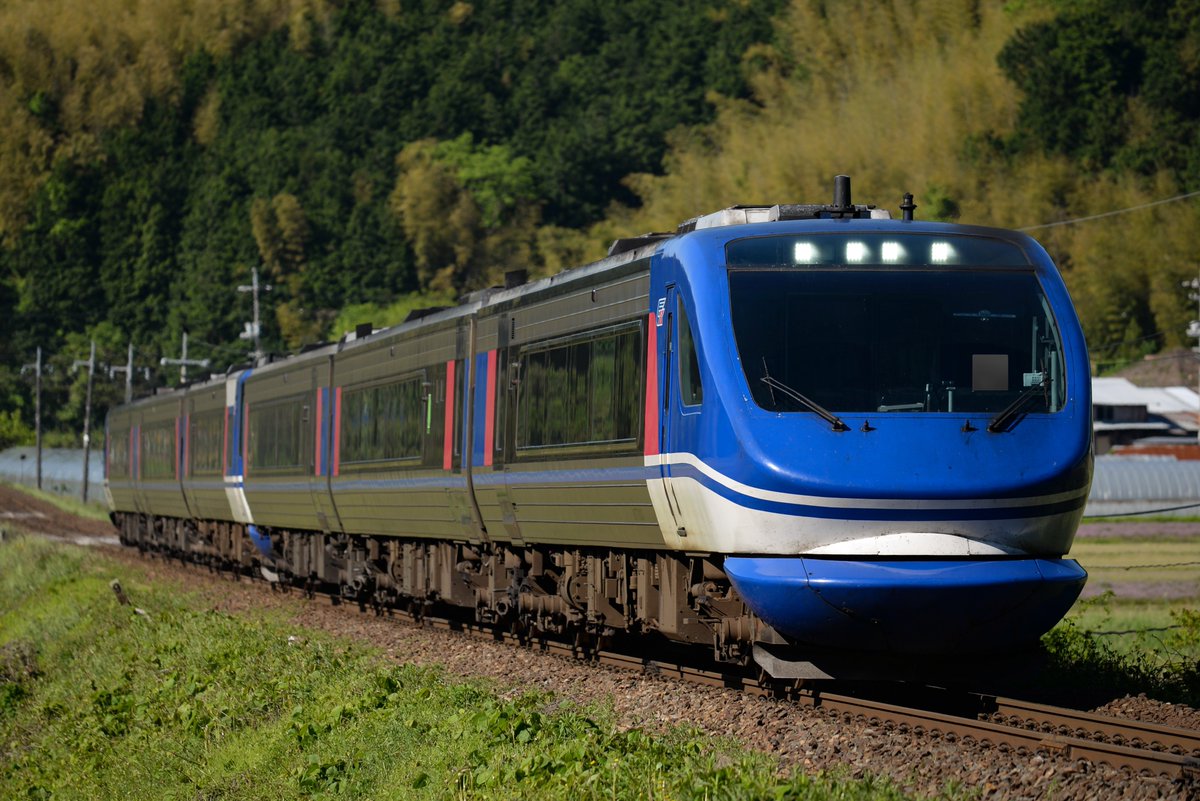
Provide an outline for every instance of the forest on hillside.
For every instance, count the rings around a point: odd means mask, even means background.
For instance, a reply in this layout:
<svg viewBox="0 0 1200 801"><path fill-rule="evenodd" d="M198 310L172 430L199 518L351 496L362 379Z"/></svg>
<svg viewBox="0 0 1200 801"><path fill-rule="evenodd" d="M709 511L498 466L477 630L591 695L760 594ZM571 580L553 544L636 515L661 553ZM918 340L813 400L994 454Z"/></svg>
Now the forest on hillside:
<svg viewBox="0 0 1200 801"><path fill-rule="evenodd" d="M680 3L484 0L9 0L0 14L0 446L30 438L33 385L21 371L40 345L55 371L47 377L48 425L70 435L81 423L84 376L69 369L95 339L102 362L122 365L131 342L139 365L177 356L186 330L193 357L208 358L217 371L246 359L250 299L236 290L256 267L273 289L263 296L265 344L278 354L333 337L361 322L395 323L416 306L444 303L517 267L544 275L601 256L611 238L672 227L691 216L740 202L823 202L835 173L853 175L856 200L895 209L904 191L917 195L918 217L1031 229L1062 266L1100 369L1181 343L1195 308L1182 284L1200 270L1200 198L1150 205L1200 189L1200 0L1153 0L1133 7L1118 0L1013 0L1002 5L972 0L684 0ZM97 419L122 388L102 375L97 381ZM176 382L177 372L156 369L152 383ZM1123 208L1129 213L1072 222Z"/></svg>

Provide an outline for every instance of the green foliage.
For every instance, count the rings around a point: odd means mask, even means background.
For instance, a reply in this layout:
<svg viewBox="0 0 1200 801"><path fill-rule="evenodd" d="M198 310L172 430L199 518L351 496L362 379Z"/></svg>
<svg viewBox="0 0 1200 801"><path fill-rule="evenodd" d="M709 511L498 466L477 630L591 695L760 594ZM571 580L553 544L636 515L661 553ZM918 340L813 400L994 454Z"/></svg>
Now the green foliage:
<svg viewBox="0 0 1200 801"><path fill-rule="evenodd" d="M449 293L497 282L507 270L525 268L534 263L533 246L540 209L530 193L529 159L514 156L502 146L475 147L468 133L451 142L419 141L406 146L397 160L400 173L390 201L413 248L419 283L437 292Z"/></svg>
<svg viewBox="0 0 1200 801"><path fill-rule="evenodd" d="M413 311L426 308L451 306L454 302L453 296L419 293L412 293L402 296L391 303L368 303L352 304L343 308L330 326L331 336L338 337L348 332L354 331L357 325L369 323L376 328L393 326L404 322Z"/></svg>
<svg viewBox="0 0 1200 801"><path fill-rule="evenodd" d="M519 204L537 202L533 192L532 161L527 157L515 156L510 148L504 145L476 146L469 131L450 141L439 143L433 156L440 162L452 168L459 182L472 196L480 211L481 223L486 229L501 226Z"/></svg>
<svg viewBox="0 0 1200 801"><path fill-rule="evenodd" d="M202 600L179 596L177 587L148 583L136 572L93 553L29 538L0 543L0 754L0 796L7 798L313 798L646 799L902 799L905 793L886 781L782 774L772 760L682 729L660 734L616 728L602 710L575 708L540 694L500 695L480 684L449 682L437 670L387 664L377 654L259 614L231 618ZM147 617L116 604L107 583L114 574Z"/></svg>
<svg viewBox="0 0 1200 801"><path fill-rule="evenodd" d="M1017 130L1047 151L1069 155L1090 170L1114 166L1150 175L1163 169L1171 171L1182 185L1194 185L1200 177L1200 60L1196 59L1200 40L1200 4L1195 0L1159 0L1134 6L1115 0L1081 0L1057 3L1061 13L1020 28L998 56L999 66L1024 91Z"/></svg>
<svg viewBox="0 0 1200 801"><path fill-rule="evenodd" d="M40 345L49 354L63 349L68 337L107 322L135 344L141 364L176 355L183 330L218 370L243 361L249 348L237 338L250 314L250 299L234 291L260 263L274 288L264 299L264 340L270 350L292 349L327 337L340 308L421 291L455 292L491 283L507 268L556 269L567 259L601 252L568 231L599 219L614 197L632 199L622 180L627 173L660 170L667 131L712 117L707 92L745 96L748 82L739 61L745 48L770 36L769 16L780 2L749 4L702 0L667 5L643 0L598 6L583 0L415 6L404 10L367 0L331 4L310 0L170 0L131 8L117 0L79 11L75 0L19 0L0 12L0 120L7 128L0 150L0 361L11 369ZM408 174L406 205L390 201L405 176L397 157L425 139L434 141L424 184ZM25 392L0 378L0 407L13 408ZM535 228L542 220L554 225L544 237Z"/></svg>
<svg viewBox="0 0 1200 801"><path fill-rule="evenodd" d="M1151 642L1148 634L1144 634L1131 646L1119 650L1111 645L1094 629L1080 625L1076 618L1094 609L1106 610L1113 601L1113 593L1107 593L1079 603L1073 613L1043 637L1042 645L1048 657L1047 682L1077 689L1090 688L1126 694L1146 693L1163 700L1179 702L1194 706L1200 703L1200 614L1190 609L1171 611L1171 617L1178 625L1162 643Z"/></svg>
<svg viewBox="0 0 1200 801"><path fill-rule="evenodd" d="M22 445L31 444L34 440L35 432L22 421L19 410L13 409L6 411L0 411L0 450L16 445Z"/></svg>
<svg viewBox="0 0 1200 801"><path fill-rule="evenodd" d="M1024 93L1018 123L1050 151L1075 156L1094 168L1110 163L1120 145L1125 124L1127 98L1135 92L1145 53L1131 41L1127 31L1113 24L1112 13L1115 7L1128 8L1123 3L1094 2L1095 8L1084 8L1019 29L997 57L999 65ZM1133 18L1143 20L1141 8Z"/></svg>

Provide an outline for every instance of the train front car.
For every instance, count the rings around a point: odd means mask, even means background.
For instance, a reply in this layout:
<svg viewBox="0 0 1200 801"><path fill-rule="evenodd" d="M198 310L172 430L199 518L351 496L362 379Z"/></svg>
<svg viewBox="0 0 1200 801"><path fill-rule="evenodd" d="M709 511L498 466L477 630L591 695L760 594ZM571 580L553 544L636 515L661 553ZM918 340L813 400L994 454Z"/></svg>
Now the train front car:
<svg viewBox="0 0 1200 801"><path fill-rule="evenodd" d="M809 219L702 228L668 243L653 291L660 313L674 318L677 360L678 407L664 411L661 437L663 486L657 505L683 548L725 554L724 570L748 607L791 643L809 647L942 655L1002 651L1033 642L1060 619L1080 593L1087 575L1067 554L1083 511L1091 480L1090 381L1084 338L1062 279L1045 251L1027 235L984 228L872 218L868 208Z"/></svg>

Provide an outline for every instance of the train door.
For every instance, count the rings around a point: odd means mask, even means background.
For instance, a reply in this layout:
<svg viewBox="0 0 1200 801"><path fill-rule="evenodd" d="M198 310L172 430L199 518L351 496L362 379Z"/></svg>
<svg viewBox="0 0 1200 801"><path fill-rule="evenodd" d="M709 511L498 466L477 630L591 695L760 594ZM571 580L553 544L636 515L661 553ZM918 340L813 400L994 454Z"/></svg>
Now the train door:
<svg viewBox="0 0 1200 801"><path fill-rule="evenodd" d="M141 442L141 430L143 415L140 409L131 413L130 430L130 480L133 490L135 510L139 513L145 515L150 513L151 508L145 496L141 478L142 451Z"/></svg>
<svg viewBox="0 0 1200 801"><path fill-rule="evenodd" d="M310 475L310 492L319 529L326 533L343 531L330 484L332 475L334 416L332 397L333 358L331 354L322 365L312 367L311 383L312 387L310 401L313 448Z"/></svg>
<svg viewBox="0 0 1200 801"><path fill-rule="evenodd" d="M196 414L196 401L194 397L185 396L181 401L183 406L180 421L180 437L182 441L180 465L178 471L184 503L193 519L201 517L199 513L200 507L194 486L191 455L193 446L192 439L192 422Z"/></svg>
<svg viewBox="0 0 1200 801"><path fill-rule="evenodd" d="M513 544L519 547L524 545L524 539L517 513L516 498L517 487L512 483L513 475L507 467L512 457L511 444L515 446L516 400L521 368L513 342L517 321L507 313L500 315L497 331L497 347L495 363L490 365L488 393L491 401L487 411L488 418L492 423L492 433L486 437L485 447L489 449L488 463L496 470L503 470L504 485L495 494L500 513L503 532Z"/></svg>
<svg viewBox="0 0 1200 801"><path fill-rule="evenodd" d="M450 475L447 490L450 512L462 534L472 542L480 541L482 527L471 482L470 414L472 409L469 388L474 384L468 380L471 366L469 357L473 347L475 321L473 317L459 322L455 336L454 359L446 362L445 397L442 467Z"/></svg>
<svg viewBox="0 0 1200 801"><path fill-rule="evenodd" d="M662 369L659 374L661 386L661 403L658 416L659 420L660 465L662 488L672 520L674 532L673 538L665 531L667 543L679 548L686 547L686 531L672 481L672 474L676 467L673 463L679 455L677 439L679 405L675 380L677 355L676 308L678 293L675 284L669 284L666 289L665 303L656 319L656 324L662 344Z"/></svg>

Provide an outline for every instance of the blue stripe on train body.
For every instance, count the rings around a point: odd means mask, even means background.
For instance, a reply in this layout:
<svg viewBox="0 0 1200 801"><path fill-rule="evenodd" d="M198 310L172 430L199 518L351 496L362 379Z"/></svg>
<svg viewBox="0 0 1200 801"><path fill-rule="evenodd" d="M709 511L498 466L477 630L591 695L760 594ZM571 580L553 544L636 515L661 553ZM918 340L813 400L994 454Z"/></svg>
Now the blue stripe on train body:
<svg viewBox="0 0 1200 801"><path fill-rule="evenodd" d="M230 415L230 475L237 477L236 486L243 486L244 481L243 446L243 439L245 432L245 411L244 388L246 380L253 374L254 369L247 369L238 376L235 394L235 402Z"/></svg>
<svg viewBox="0 0 1200 801"><path fill-rule="evenodd" d="M1028 236L1007 231L931 223L820 220L705 229L667 242L655 259L650 297L651 308L673 282L684 299L697 344L704 394L703 414L673 416L677 435L660 445L663 453L688 452L730 480L764 491L839 499L897 499L937 501L1035 497L1067 493L1085 498L1091 477L1091 408L1088 360L1082 332L1062 279L1044 249ZM980 235L1013 242L1027 255L1059 328L1066 373L1066 402L1057 413L1030 413L1004 433L987 432L988 413L899 414L845 413L833 408L851 430L839 433L813 412L779 413L760 408L751 397L734 335L725 247L729 241L749 236L853 232L942 235ZM811 509L794 513L828 517L832 510ZM670 474L685 476L689 471L675 466ZM900 519L919 519L919 514L905 514ZM976 431L962 431L968 420ZM867 421L873 430L860 430Z"/></svg>

